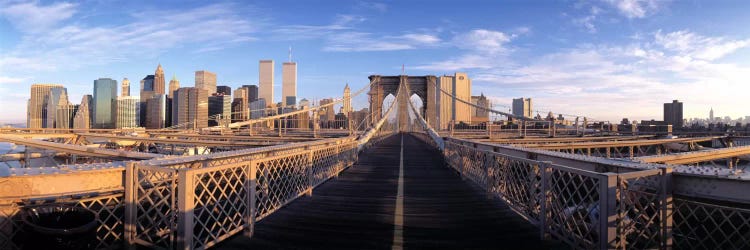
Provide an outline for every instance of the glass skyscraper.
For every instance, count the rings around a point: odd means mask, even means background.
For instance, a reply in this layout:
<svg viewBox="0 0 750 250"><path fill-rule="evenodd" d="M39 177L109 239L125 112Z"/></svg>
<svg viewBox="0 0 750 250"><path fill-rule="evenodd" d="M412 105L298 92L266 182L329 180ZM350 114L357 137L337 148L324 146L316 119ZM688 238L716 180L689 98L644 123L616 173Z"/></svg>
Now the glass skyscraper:
<svg viewBox="0 0 750 250"><path fill-rule="evenodd" d="M117 81L109 78L100 78L94 81L93 118L93 128L98 128L111 129L115 128L116 109L117 99L116 101L117 93Z"/></svg>

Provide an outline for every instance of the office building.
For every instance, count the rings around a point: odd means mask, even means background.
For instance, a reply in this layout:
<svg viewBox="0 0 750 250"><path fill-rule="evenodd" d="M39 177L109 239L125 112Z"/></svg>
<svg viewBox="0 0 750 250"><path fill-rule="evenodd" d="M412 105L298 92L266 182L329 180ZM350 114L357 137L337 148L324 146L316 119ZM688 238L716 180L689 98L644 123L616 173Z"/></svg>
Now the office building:
<svg viewBox="0 0 750 250"><path fill-rule="evenodd" d="M195 71L195 87L200 88L206 90L208 95L216 93L217 89L217 85L216 74L205 70Z"/></svg>
<svg viewBox="0 0 750 250"><path fill-rule="evenodd" d="M351 112L352 112L351 101L351 94L350 89L347 82L347 84L345 85L343 97L344 98L343 103L342 112L345 116L349 117Z"/></svg>
<svg viewBox="0 0 750 250"><path fill-rule="evenodd" d="M512 114L516 116L520 116L528 118L531 118L533 109L532 100L531 98L524 98L523 97L519 98L513 99L512 106Z"/></svg>
<svg viewBox="0 0 750 250"><path fill-rule="evenodd" d="M130 82L127 77L122 80L121 86L122 88L121 92L121 96L130 96Z"/></svg>
<svg viewBox="0 0 750 250"><path fill-rule="evenodd" d="M482 94L479 96L472 96L472 104L483 108L478 108L474 106L471 107L472 112L472 122L474 123L489 122L489 109L491 108L491 104L489 100Z"/></svg>
<svg viewBox="0 0 750 250"><path fill-rule="evenodd" d="M208 116L211 117L208 121L208 126L214 126L223 125L231 120L232 104L232 97L228 95L224 95L220 93L216 93L209 97Z"/></svg>
<svg viewBox="0 0 750 250"><path fill-rule="evenodd" d="M676 100L671 103L664 103L664 121L668 124L673 125L673 129L679 129L683 127L683 103Z"/></svg>
<svg viewBox="0 0 750 250"><path fill-rule="evenodd" d="M436 101L438 105L439 114L438 117L440 129L448 129L453 120L457 124L462 122L467 123L471 122L471 106L466 103L471 103L471 81L466 73L457 72L453 75L445 75L437 78L437 84L442 91L438 90Z"/></svg>
<svg viewBox="0 0 750 250"><path fill-rule="evenodd" d="M140 95L140 105L139 122L140 122L139 126L146 127L147 106L148 100L152 98L156 94L154 85L155 79L155 75L148 75L143 79L141 80Z"/></svg>
<svg viewBox="0 0 750 250"><path fill-rule="evenodd" d="M115 114L117 102L116 103L117 91L117 81L109 78L100 78L94 81L93 110L93 118L92 127L99 129L111 129L115 127L115 121L116 119Z"/></svg>
<svg viewBox="0 0 750 250"><path fill-rule="evenodd" d="M44 113L46 118L43 125L46 128L57 128L56 123L58 120L56 116L57 112L58 106L65 106L69 104L66 88L50 88L50 94L46 96L44 103L45 103Z"/></svg>
<svg viewBox="0 0 750 250"><path fill-rule="evenodd" d="M233 111L232 117L233 121L244 121L250 118L250 102L248 101L247 94L248 88L242 87L234 91L234 95L232 107L232 113Z"/></svg>
<svg viewBox="0 0 750 250"><path fill-rule="evenodd" d="M74 116L73 121L73 129L91 129L91 124L92 102L93 98L92 95L84 95L80 104Z"/></svg>
<svg viewBox="0 0 750 250"><path fill-rule="evenodd" d="M80 106L68 102L67 98L61 99L59 103L56 107L55 128L64 129L70 129L74 127L74 117L77 110Z"/></svg>
<svg viewBox="0 0 750 250"><path fill-rule="evenodd" d="M232 91L231 87L227 86L217 86L217 89L216 93L219 93L228 96L232 97Z"/></svg>
<svg viewBox="0 0 750 250"><path fill-rule="evenodd" d="M55 84L32 84L30 91L30 98L27 104L27 126L30 128L46 128L42 125L46 124L46 119L45 110L46 108L45 101L50 94L52 89L64 89L63 85Z"/></svg>
<svg viewBox="0 0 750 250"><path fill-rule="evenodd" d="M260 60L259 65L259 99L264 99L266 105L273 105L274 103L274 60Z"/></svg>
<svg viewBox="0 0 750 250"><path fill-rule="evenodd" d="M266 116L267 112L266 113L267 107L267 103L266 105L265 99L260 98L260 99L250 103L250 118L252 119L256 119L261 118Z"/></svg>
<svg viewBox="0 0 750 250"><path fill-rule="evenodd" d="M159 64L155 72L154 77L154 83L153 89L155 93L155 95L164 95L165 93L165 78L162 66Z"/></svg>
<svg viewBox="0 0 750 250"><path fill-rule="evenodd" d="M247 92L246 91L247 97L247 101L251 103L259 99L259 89L257 85L243 85L243 88L246 88Z"/></svg>
<svg viewBox="0 0 750 250"><path fill-rule="evenodd" d="M169 91L167 94L170 98L174 95L174 91L175 91L180 88L180 84L178 78L177 80L176 75L173 75L173 76L169 83Z"/></svg>
<svg viewBox="0 0 750 250"><path fill-rule="evenodd" d="M294 62L286 62L282 64L282 107L293 107L296 105L297 91L297 64Z"/></svg>
<svg viewBox="0 0 750 250"><path fill-rule="evenodd" d="M331 98L328 98L320 100L319 104L321 108L319 110L319 116L321 121L333 121L335 118L335 109L334 105L330 105L325 107L322 106L327 105L332 103L335 101Z"/></svg>
<svg viewBox="0 0 750 250"><path fill-rule="evenodd" d="M174 98L172 100L172 122L173 126L180 126L177 128L190 129L198 129L208 127L208 93L204 88L186 87L176 89Z"/></svg>
<svg viewBox="0 0 750 250"><path fill-rule="evenodd" d="M136 96L122 96L117 98L116 121L116 128L132 128L139 127L140 121L140 98Z"/></svg>
<svg viewBox="0 0 750 250"><path fill-rule="evenodd" d="M163 94L156 94L148 99L146 105L145 103L146 110L139 113L145 113L146 120L143 126L148 129L159 129L165 127L166 116L166 103L167 97ZM141 105L142 107L145 105Z"/></svg>
<svg viewBox="0 0 750 250"><path fill-rule="evenodd" d="M308 109L310 108L310 104L309 100L303 98L303 99L300 100L299 104L299 108L302 109Z"/></svg>

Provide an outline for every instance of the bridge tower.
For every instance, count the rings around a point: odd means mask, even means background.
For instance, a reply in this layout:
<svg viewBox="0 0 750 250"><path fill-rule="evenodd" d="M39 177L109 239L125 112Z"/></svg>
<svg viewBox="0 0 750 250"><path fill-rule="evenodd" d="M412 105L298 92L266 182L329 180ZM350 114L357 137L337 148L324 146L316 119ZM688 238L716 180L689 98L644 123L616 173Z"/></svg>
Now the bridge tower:
<svg viewBox="0 0 750 250"><path fill-rule="evenodd" d="M399 87L403 84L409 84L409 93L405 93L400 97L396 96L397 99L403 100L402 105L409 105L405 102L410 100L411 96L415 94L421 98L422 102L421 112L423 113L426 120L431 126L436 126L437 118L436 85L436 77L431 75L423 76L410 76L406 75L392 76L369 75L371 84L369 94L370 98L371 126L380 120L384 111L383 101L389 94L396 95ZM408 119L408 110L408 106L399 106L397 112L401 115L405 115L407 119L400 119L399 123L401 128L401 122Z"/></svg>

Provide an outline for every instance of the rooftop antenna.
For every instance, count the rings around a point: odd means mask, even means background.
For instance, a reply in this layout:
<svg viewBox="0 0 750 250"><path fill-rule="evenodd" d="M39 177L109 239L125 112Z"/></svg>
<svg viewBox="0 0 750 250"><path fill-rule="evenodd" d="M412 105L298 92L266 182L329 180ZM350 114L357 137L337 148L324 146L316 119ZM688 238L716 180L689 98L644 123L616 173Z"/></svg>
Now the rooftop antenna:
<svg viewBox="0 0 750 250"><path fill-rule="evenodd" d="M289 62L292 62L292 48L293 47L289 46L289 51L288 55L289 59Z"/></svg>
<svg viewBox="0 0 750 250"><path fill-rule="evenodd" d="M402 64L402 75L405 75L405 66L406 65Z"/></svg>

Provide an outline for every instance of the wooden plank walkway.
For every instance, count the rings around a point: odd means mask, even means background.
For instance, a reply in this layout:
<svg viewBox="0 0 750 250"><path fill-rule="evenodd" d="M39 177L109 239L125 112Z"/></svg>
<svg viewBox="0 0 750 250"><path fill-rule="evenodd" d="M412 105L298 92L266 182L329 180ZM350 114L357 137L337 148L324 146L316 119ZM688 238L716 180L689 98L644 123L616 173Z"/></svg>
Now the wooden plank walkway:
<svg viewBox="0 0 750 250"><path fill-rule="evenodd" d="M216 246L220 249L396 249L401 247L409 249L437 248L446 249L562 249L567 248L556 241L543 241L539 239L539 230L520 217L499 200L488 199L480 188L469 181L464 181L453 171L445 166L439 152L430 148L417 139L407 134L403 136L403 160L401 156L402 135L397 135L386 139L378 145L362 153L358 162L335 179L331 180L315 189L311 197L302 197L256 224L255 235L251 238L238 235ZM402 199L403 211L399 211L402 217L396 216L399 184L399 168L403 165ZM404 224L400 228L393 224Z"/></svg>

